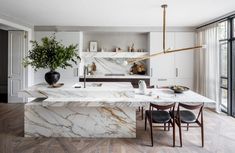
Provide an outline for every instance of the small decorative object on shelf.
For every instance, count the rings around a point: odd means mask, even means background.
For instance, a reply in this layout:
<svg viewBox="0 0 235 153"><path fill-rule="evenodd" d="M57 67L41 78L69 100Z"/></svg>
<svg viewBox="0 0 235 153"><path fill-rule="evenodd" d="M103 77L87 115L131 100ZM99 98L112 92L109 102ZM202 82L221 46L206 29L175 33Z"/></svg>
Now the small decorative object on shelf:
<svg viewBox="0 0 235 153"><path fill-rule="evenodd" d="M134 44L133 42L131 46L128 46L128 52L135 52Z"/></svg>
<svg viewBox="0 0 235 153"><path fill-rule="evenodd" d="M131 66L130 74L136 74L145 75L146 73L145 66L142 64L138 64L134 63L132 67Z"/></svg>
<svg viewBox="0 0 235 153"><path fill-rule="evenodd" d="M123 50L119 47L118 47L116 48L115 49L116 52L122 51Z"/></svg>
<svg viewBox="0 0 235 153"><path fill-rule="evenodd" d="M36 72L38 68L50 69L50 71L45 74L45 79L48 84L52 87L58 87L62 85L60 84L56 84L60 78L60 73L59 73L55 71L57 68L61 68L65 69L68 67L72 67L72 65L70 61L76 64L78 63L76 62L81 60L77 52L77 46L79 45L72 45L72 44L66 47L60 42L56 41L55 33L53 36L49 37L45 37L41 39L42 43L41 44L36 41L31 41L32 45L32 50L29 51L28 56L26 56L23 60L24 67L31 65L34 69Z"/></svg>
<svg viewBox="0 0 235 153"><path fill-rule="evenodd" d="M91 68L92 66L91 70L92 68L92 71L96 71L96 66L95 62L92 62Z"/></svg>
<svg viewBox="0 0 235 153"><path fill-rule="evenodd" d="M93 52L97 52L97 43L98 42L92 41L90 43L90 51Z"/></svg>
<svg viewBox="0 0 235 153"><path fill-rule="evenodd" d="M189 90L189 88L184 86L174 85L176 86L171 86L170 89L171 89L175 92L173 93L183 93L185 91Z"/></svg>

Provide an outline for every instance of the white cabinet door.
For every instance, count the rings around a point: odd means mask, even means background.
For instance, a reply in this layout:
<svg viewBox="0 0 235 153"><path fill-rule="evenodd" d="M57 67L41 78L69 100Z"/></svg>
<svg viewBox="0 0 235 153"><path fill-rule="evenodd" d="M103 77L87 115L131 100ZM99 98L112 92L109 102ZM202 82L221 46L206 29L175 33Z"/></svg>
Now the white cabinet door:
<svg viewBox="0 0 235 153"><path fill-rule="evenodd" d="M164 85L164 82L167 84L168 81L164 81L162 80L168 80L174 78L175 78L175 72L174 53L171 54L161 55L154 57L150 59L151 76L152 76L151 80L151 84L152 84L156 85L161 79L161 85ZM162 45L163 40L162 37L162 33L160 32L151 32L150 35L150 54L161 52L163 48ZM174 47L174 33L167 33L166 38L166 48L170 48Z"/></svg>
<svg viewBox="0 0 235 153"><path fill-rule="evenodd" d="M194 70L193 72L194 64L194 52L193 50L189 50L187 51L179 52L175 53L175 65L177 74L177 78L193 78L193 76ZM180 48L184 48L193 47L195 44L195 33L191 32L179 32L175 33L175 47L176 49Z"/></svg>
<svg viewBox="0 0 235 153"><path fill-rule="evenodd" d="M26 42L24 35L25 35L23 31L9 31L8 34L8 48L9 46L8 53L8 103L21 103L23 102L23 98L19 98L18 96L18 92L24 88L24 83L23 85L24 79L24 71L22 63L23 62L22 60L24 56L25 48L25 40Z"/></svg>

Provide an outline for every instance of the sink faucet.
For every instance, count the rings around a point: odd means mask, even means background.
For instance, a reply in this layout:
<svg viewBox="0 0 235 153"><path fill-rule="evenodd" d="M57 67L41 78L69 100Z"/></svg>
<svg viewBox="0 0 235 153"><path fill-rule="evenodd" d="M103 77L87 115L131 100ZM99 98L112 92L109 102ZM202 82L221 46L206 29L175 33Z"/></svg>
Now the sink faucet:
<svg viewBox="0 0 235 153"><path fill-rule="evenodd" d="M86 88L86 77L88 73L88 66L84 66L84 88Z"/></svg>

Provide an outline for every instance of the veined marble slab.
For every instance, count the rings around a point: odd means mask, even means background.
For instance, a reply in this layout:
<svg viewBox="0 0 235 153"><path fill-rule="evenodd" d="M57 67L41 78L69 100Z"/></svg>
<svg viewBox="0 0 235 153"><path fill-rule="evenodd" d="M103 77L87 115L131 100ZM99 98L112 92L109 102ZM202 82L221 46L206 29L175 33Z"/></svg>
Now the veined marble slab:
<svg viewBox="0 0 235 153"><path fill-rule="evenodd" d="M83 61L85 66L93 63L93 61L96 65L96 71L94 72L94 76L96 76L108 74L122 74L129 75L130 71L130 68L133 66L129 64L128 65L122 64L128 59L124 58L87 58ZM146 65L146 63L142 61L138 63L141 63L145 65ZM132 58L134 58L133 56Z"/></svg>
<svg viewBox="0 0 235 153"><path fill-rule="evenodd" d="M89 75L85 77L88 78L112 78L117 79L118 78L123 79L121 78L125 79L123 78L134 79L148 79L152 78L148 75L132 75L126 74L123 76L114 75L112 76L108 75L110 76L107 76L103 74L104 75ZM80 78L84 78L84 76L80 76Z"/></svg>
<svg viewBox="0 0 235 153"><path fill-rule="evenodd" d="M203 102L206 103L215 104L215 102L214 101L210 99L200 95L190 90L185 92L181 94L175 94L172 90L168 89L149 89L147 90L147 94L143 95L144 94L140 94L138 89L135 89L135 93L134 97L129 97L111 98L107 97L97 98L88 97L84 98L69 97L59 98L49 98L43 101L42 104L44 106L50 106L59 107L63 106L84 107L131 107L146 106L150 104L148 103L159 103L176 102L195 103L199 103Z"/></svg>
<svg viewBox="0 0 235 153"><path fill-rule="evenodd" d="M133 89L130 83L106 83L102 83L102 87L95 87L95 84L89 84L87 89L82 88L80 89L72 88L73 83L68 83L64 86L60 88L48 88L46 84L39 84L22 91L22 96L27 96L37 98L45 98L43 99L36 99L35 101L25 104L25 136L34 137L40 136L53 137L105 137L134 138L136 135L136 107L149 105L150 102L155 103L181 102L190 103L194 103L203 102L209 104L215 104L214 101L189 90L181 94L175 94L171 89L148 89L146 95L140 94L139 89Z"/></svg>
<svg viewBox="0 0 235 153"><path fill-rule="evenodd" d="M41 136L48 137L90 137L127 138L136 138L136 113L134 108L126 107L75 107L71 106L61 107L44 107L38 102L33 102L25 105L25 137L37 137Z"/></svg>
<svg viewBox="0 0 235 153"><path fill-rule="evenodd" d="M132 83L124 82L117 83L113 82L108 82L97 83L87 82L86 88L83 88L83 84L84 83L80 83L82 87L82 88L75 88L72 86L76 83L65 83L65 85L59 88L49 88L47 84L45 83L38 84L23 90L18 93L19 97L36 98L48 98L46 97L55 98L63 98L67 97L80 98L88 98L86 97L95 98L101 98L105 97L110 98L129 98L134 97L134 91L133 86L130 84ZM97 85L102 84L101 87Z"/></svg>

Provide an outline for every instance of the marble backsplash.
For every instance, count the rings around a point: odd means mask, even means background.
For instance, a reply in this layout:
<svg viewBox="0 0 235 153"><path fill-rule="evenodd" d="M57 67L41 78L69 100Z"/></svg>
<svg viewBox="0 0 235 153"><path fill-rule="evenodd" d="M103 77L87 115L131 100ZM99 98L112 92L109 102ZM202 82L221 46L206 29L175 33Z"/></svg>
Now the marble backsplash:
<svg viewBox="0 0 235 153"><path fill-rule="evenodd" d="M120 58L89 58L84 61L84 65L91 65L93 61L94 62L96 66L96 72L95 70L94 75L98 75L111 74L129 74L130 69L131 65L125 65L123 64L126 59Z"/></svg>
<svg viewBox="0 0 235 153"><path fill-rule="evenodd" d="M91 65L93 61L94 62L96 66L96 72L95 70L94 75L98 75L113 74L121 74L128 75L130 72L130 68L131 70L132 65L126 65L122 63L128 59L122 58L88 58L84 61L84 65ZM145 64L144 61L143 64Z"/></svg>

